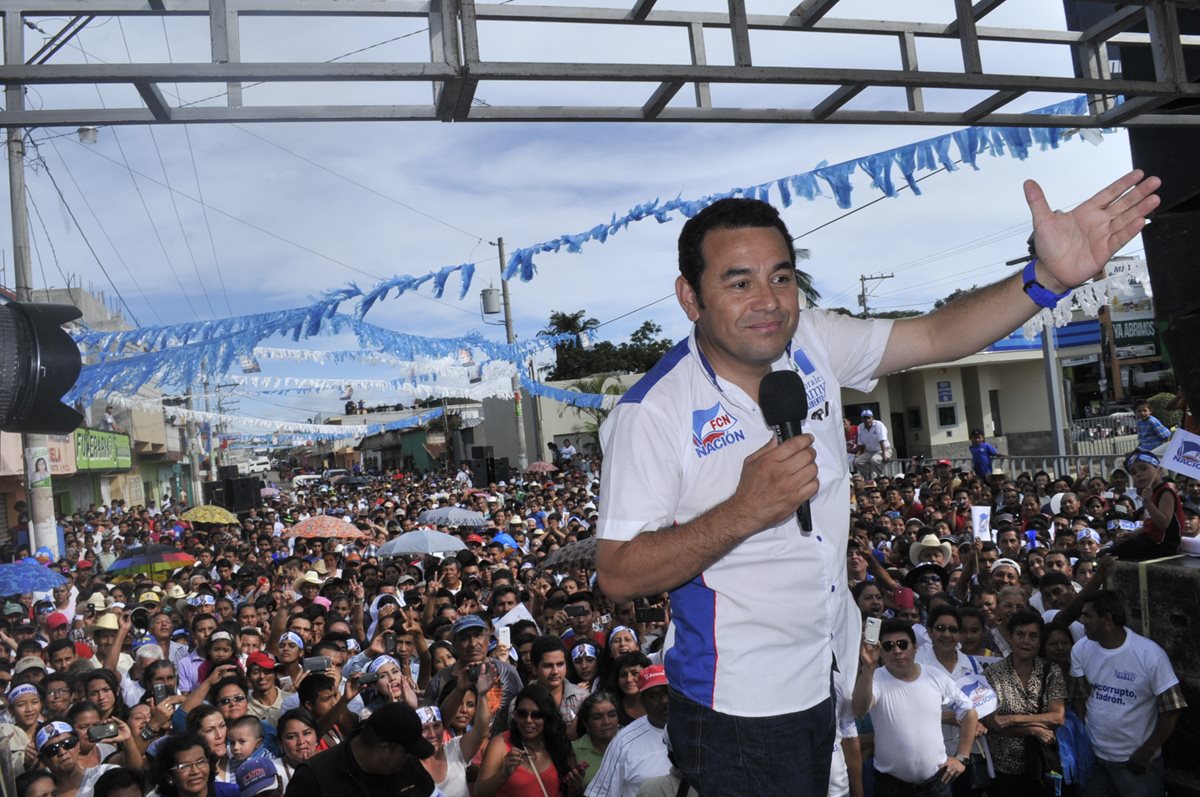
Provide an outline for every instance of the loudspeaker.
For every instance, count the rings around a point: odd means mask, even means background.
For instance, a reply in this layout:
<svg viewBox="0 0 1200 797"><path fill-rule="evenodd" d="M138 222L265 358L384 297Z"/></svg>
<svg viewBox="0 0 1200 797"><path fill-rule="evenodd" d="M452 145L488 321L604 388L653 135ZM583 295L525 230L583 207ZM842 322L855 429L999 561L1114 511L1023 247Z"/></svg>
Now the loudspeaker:
<svg viewBox="0 0 1200 797"><path fill-rule="evenodd" d="M240 475L237 465L224 465L218 467L217 471L218 479L222 481L238 479Z"/></svg>
<svg viewBox="0 0 1200 797"><path fill-rule="evenodd" d="M226 485L224 481L214 481L202 483L203 499L203 504L219 506L224 508L228 508L226 502Z"/></svg>
<svg viewBox="0 0 1200 797"><path fill-rule="evenodd" d="M262 505L261 489L259 479L255 478L240 478L228 480L227 485L227 494L229 498L229 504L228 509L235 512L244 512Z"/></svg>
<svg viewBox="0 0 1200 797"><path fill-rule="evenodd" d="M471 459L466 461L469 463L472 475L472 483L475 488L486 488L489 482L487 470L485 461L481 459Z"/></svg>
<svg viewBox="0 0 1200 797"><path fill-rule="evenodd" d="M511 472L508 458L499 458L494 461L495 481L509 481Z"/></svg>
<svg viewBox="0 0 1200 797"><path fill-rule="evenodd" d="M494 454L492 446L472 446L471 451L471 459L484 460L493 458Z"/></svg>

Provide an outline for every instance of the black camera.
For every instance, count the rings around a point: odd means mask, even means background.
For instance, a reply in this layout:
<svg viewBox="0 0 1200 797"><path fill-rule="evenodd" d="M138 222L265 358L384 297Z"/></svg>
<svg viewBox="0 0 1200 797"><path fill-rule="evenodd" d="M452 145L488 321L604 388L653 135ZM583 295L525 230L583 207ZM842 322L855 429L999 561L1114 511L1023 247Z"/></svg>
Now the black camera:
<svg viewBox="0 0 1200 797"><path fill-rule="evenodd" d="M569 604L564 607L564 611L568 617L581 617L586 615L590 612L590 608L586 604L580 603L576 603L572 604Z"/></svg>
<svg viewBox="0 0 1200 797"><path fill-rule="evenodd" d="M482 672L482 665L477 664L475 665L471 665L468 669L468 678L473 683L477 682Z"/></svg>
<svg viewBox="0 0 1200 797"><path fill-rule="evenodd" d="M149 610L144 607L137 607L130 612L130 621L135 628L142 630L147 630L150 626L150 617Z"/></svg>
<svg viewBox="0 0 1200 797"><path fill-rule="evenodd" d="M23 433L66 434L77 428L82 420L82 413L61 403L61 396L75 384L81 369L81 356L77 346L61 325L81 318L81 312L71 305L10 302L0 307L0 429L6 432Z"/></svg>
<svg viewBox="0 0 1200 797"><path fill-rule="evenodd" d="M358 675L357 683L362 686L364 686L376 683L381 678L378 672L371 673L363 672Z"/></svg>
<svg viewBox="0 0 1200 797"><path fill-rule="evenodd" d="M666 621L666 609L662 607L647 606L649 607L635 607L635 620L639 623L661 623Z"/></svg>

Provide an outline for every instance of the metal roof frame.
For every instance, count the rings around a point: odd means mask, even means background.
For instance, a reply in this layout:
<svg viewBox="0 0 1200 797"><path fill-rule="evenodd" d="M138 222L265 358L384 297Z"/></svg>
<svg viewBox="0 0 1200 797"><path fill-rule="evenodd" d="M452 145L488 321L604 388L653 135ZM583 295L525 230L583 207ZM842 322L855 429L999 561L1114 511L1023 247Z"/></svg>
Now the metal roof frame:
<svg viewBox="0 0 1200 797"><path fill-rule="evenodd" d="M1005 0L954 0L955 17L947 24L835 18L837 0L804 0L788 15L748 14L745 0L728 0L728 12L655 10L655 0L634 0L631 9L476 2L472 0L86 0L6 0L3 13L5 109L0 112L0 125L15 127L133 124L365 120L707 122L753 122L1090 127L1200 125L1200 114L1171 112L1200 102L1200 85L1187 80L1184 49L1200 47L1200 36L1181 36L1177 10L1200 8L1200 0L1137 0L1085 31L989 27L979 22ZM301 17L413 18L427 21L430 58L419 62L283 62L243 60L240 31L242 17ZM536 23L551 37L562 23L675 28L688 37L692 63L588 63L491 61L480 58L481 21ZM207 17L211 44L211 63L68 64L46 62L92 18L157 16ZM871 69L754 65L751 33L761 31L870 36L899 53L899 69ZM415 82L430 85L431 100L426 104L262 105L247 102L245 83ZM988 73L979 50L982 42L1009 42L1069 48L1077 74L1069 77ZM25 108L25 86L126 84L135 87L144 104L139 108ZM824 98L806 107L716 106L712 100L711 85L828 86ZM578 83L580 102L573 104L496 105L475 103L481 85L514 81ZM1087 95L1089 114L1051 117L1007 108L1016 99L1036 93ZM1132 80L1109 74L1108 46L1147 46L1154 56L1155 80ZM916 43L926 38L956 41L962 54L962 71L924 71L919 68ZM159 86L165 83L225 83L223 105L191 105L172 102ZM651 87L641 104L621 106L586 103L591 85L645 83ZM71 20L32 57L25 56L24 25L41 17ZM861 109L846 105L873 86L904 89L904 107ZM937 88L988 92L986 99L972 93L958 111L927 110L923 91ZM733 64L709 64L705 50L705 30L729 31Z"/></svg>

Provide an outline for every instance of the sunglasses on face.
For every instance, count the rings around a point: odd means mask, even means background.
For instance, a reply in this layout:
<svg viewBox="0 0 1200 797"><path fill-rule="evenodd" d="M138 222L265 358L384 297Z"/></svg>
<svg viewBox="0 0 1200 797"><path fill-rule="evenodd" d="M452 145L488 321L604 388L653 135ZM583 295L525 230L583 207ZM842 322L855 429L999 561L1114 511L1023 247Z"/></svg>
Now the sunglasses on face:
<svg viewBox="0 0 1200 797"><path fill-rule="evenodd" d="M960 629L958 626L954 626L941 624L933 625L933 630L940 633L959 633Z"/></svg>
<svg viewBox="0 0 1200 797"><path fill-rule="evenodd" d="M41 750L40 755L45 759L52 759L64 750L69 750L75 747L78 743L78 737L71 736L63 740L47 746Z"/></svg>
<svg viewBox="0 0 1200 797"><path fill-rule="evenodd" d="M517 709L514 713L517 718L523 720L527 719L538 720L543 720L545 716L541 711L535 710L531 711L523 709Z"/></svg>
<svg viewBox="0 0 1200 797"><path fill-rule="evenodd" d="M226 706L234 704L239 704L246 701L246 697L241 695L232 696L218 699L218 704L222 706Z"/></svg>
<svg viewBox="0 0 1200 797"><path fill-rule="evenodd" d="M896 649L902 652L908 650L911 644L909 640L905 639L900 640L889 640L881 643L881 648L885 651L889 652Z"/></svg>

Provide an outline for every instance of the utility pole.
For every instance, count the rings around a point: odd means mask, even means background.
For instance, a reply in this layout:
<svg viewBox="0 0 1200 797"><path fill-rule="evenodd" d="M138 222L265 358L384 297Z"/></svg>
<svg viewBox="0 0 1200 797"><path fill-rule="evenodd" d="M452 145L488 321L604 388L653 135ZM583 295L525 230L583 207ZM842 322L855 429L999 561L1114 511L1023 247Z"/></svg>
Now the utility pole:
<svg viewBox="0 0 1200 797"><path fill-rule="evenodd" d="M514 404L516 427L517 453L517 462L518 472L523 474L528 466L528 455L523 415L522 396L520 385L520 373L519 368L514 371L511 381L512 393ZM511 315L508 281L504 276L506 261L504 242L503 238L497 238L501 276L502 303L507 343L511 346L515 340Z"/></svg>
<svg viewBox="0 0 1200 797"><path fill-rule="evenodd" d="M11 220L13 240L15 286L18 302L33 302L32 270L24 168L24 128L11 127L7 129ZM49 438L43 434L24 434L23 451L26 461L26 484L28 488L28 533L30 552L36 551L40 547L49 547L57 558L59 550L53 502L52 478L34 478L33 462L40 456L48 456ZM6 61L19 64L23 62L22 27L16 14L5 14L5 45ZM18 113L24 110L24 90L22 86L9 84L6 88L6 109ZM7 28L14 23L17 27L16 35L11 34Z"/></svg>
<svg viewBox="0 0 1200 797"><path fill-rule="evenodd" d="M889 273L890 274L868 275L860 275L860 293L858 298L860 306L862 307L862 317L867 318L869 313L867 282L879 282L888 279L893 278L895 274Z"/></svg>
<svg viewBox="0 0 1200 797"><path fill-rule="evenodd" d="M198 448L199 442L197 425L194 419L189 419L185 426L187 433L187 445L191 476L191 488L189 496L189 506L198 506L204 503L203 494L203 482L200 475L200 456ZM186 403L189 410L194 409L190 389L186 395Z"/></svg>

